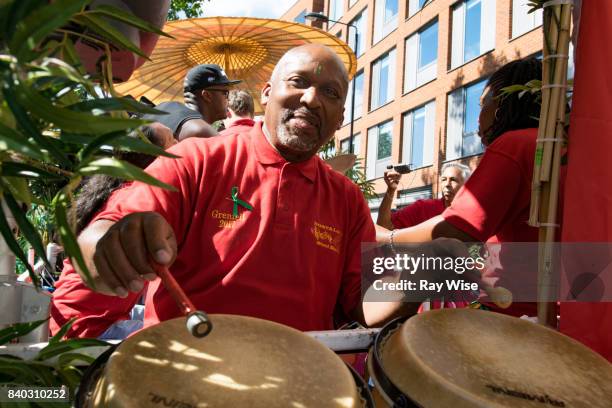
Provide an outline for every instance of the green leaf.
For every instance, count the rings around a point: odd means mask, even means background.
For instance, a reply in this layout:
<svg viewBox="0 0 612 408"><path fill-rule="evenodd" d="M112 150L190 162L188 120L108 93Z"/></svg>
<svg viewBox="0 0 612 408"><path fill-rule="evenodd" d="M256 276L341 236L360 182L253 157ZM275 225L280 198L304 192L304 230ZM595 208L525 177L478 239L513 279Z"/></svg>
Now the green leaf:
<svg viewBox="0 0 612 408"><path fill-rule="evenodd" d="M177 191L175 187L160 181L151 176L138 167L126 162L115 159L115 158L108 157L95 160L87 163L82 167L77 170L77 173L84 175L104 174L127 180L136 180L172 191Z"/></svg>
<svg viewBox="0 0 612 408"><path fill-rule="evenodd" d="M17 242L13 233L9 225L2 205L0 205L0 233L4 238L8 247L15 255L18 259L22 261L26 268L28 269L30 276L37 287L39 287L39 283L38 278L35 274L31 266L28 262L27 257Z"/></svg>
<svg viewBox="0 0 612 408"><path fill-rule="evenodd" d="M68 221L66 212L65 203L67 200L63 192L59 192L59 198L53 199L56 203L55 208L55 217L56 225L62 241L65 250L73 265L77 265L83 273L88 286L94 288L95 286L89 270L86 264L74 233Z"/></svg>
<svg viewBox="0 0 612 408"><path fill-rule="evenodd" d="M34 74L35 77L40 77L42 73L49 76L54 76L66 78L76 83L87 83L87 81L79 71L71 65L59 59L55 58L45 58L41 64L36 68L42 69Z"/></svg>
<svg viewBox="0 0 612 408"><path fill-rule="evenodd" d="M72 353L68 352L63 354L59 356L58 361L60 367L64 367L69 365L76 361L80 361L85 363L88 365L92 364L95 360L95 358L91 356L85 354L79 353Z"/></svg>
<svg viewBox="0 0 612 408"><path fill-rule="evenodd" d="M76 338L54 343L49 342L49 344L40 351L35 358L36 361L44 361L64 353L88 347L101 346L109 346L109 343L98 339L82 338Z"/></svg>
<svg viewBox="0 0 612 408"><path fill-rule="evenodd" d="M31 385L48 386L55 386L60 385L58 380L53 374L52 367L40 362L34 361L29 361L13 358L0 356L0 372L5 373L10 373L14 378L13 382Z"/></svg>
<svg viewBox="0 0 612 408"><path fill-rule="evenodd" d="M83 75L85 75L86 71L80 58L75 48L73 41L68 37L66 37L63 42L63 46L60 55L64 61L72 66ZM83 84L87 90L90 94L94 94L94 91L89 82Z"/></svg>
<svg viewBox="0 0 612 408"><path fill-rule="evenodd" d="M42 320L33 321L31 322L17 323L10 326L1 330L0 331L0 346L4 345L17 338L24 336L29 333L30 333L43 324L49 320L47 318Z"/></svg>
<svg viewBox="0 0 612 408"><path fill-rule="evenodd" d="M8 1L2 0L2 8L0 15L3 19L2 26L3 30L2 31L3 35L0 37L9 40L15 32L17 24L25 19L31 13L41 7L44 6L47 0L36 0Z"/></svg>
<svg viewBox="0 0 612 408"><path fill-rule="evenodd" d="M29 137L32 137L39 146L39 149L45 149L57 160L59 165L68 166L70 165L70 160L45 137L40 132L30 118L24 108L18 103L16 94L12 87L4 87L3 92L6 101L20 127L26 132Z"/></svg>
<svg viewBox="0 0 612 408"><path fill-rule="evenodd" d="M99 17L90 13L75 16L71 19L74 21L81 24L94 32L114 45L119 48L128 50L144 58L148 59L148 56L133 43L122 33L106 21L103 17Z"/></svg>
<svg viewBox="0 0 612 408"><path fill-rule="evenodd" d="M77 319L78 318L74 317L64 324L60 329L54 336L50 338L48 344L50 345L54 344L59 343L69 330Z"/></svg>
<svg viewBox="0 0 612 408"><path fill-rule="evenodd" d="M65 179L63 176L43 170L28 164L16 162L10 162L6 161L2 163L2 175L4 176L17 177L39 179L46 180L61 180Z"/></svg>
<svg viewBox="0 0 612 408"><path fill-rule="evenodd" d="M37 46L40 41L47 37L55 30L66 24L74 14L80 11L90 0L58 0L38 9L19 22L9 44L9 47L14 55L21 59L29 60L36 56L35 52L28 52Z"/></svg>
<svg viewBox="0 0 612 408"><path fill-rule="evenodd" d="M178 158L181 157L170 153L166 151L162 148L152 143L146 142L140 139L128 136L122 136L109 143L118 150L125 151L143 153L148 154L154 156L164 156L170 158Z"/></svg>
<svg viewBox="0 0 612 408"><path fill-rule="evenodd" d="M108 5L95 6L95 9L88 11L87 14L98 14L109 17L122 22L126 23L143 31L155 33L161 36L165 36L169 38L175 38L164 32L155 26L148 22L139 18L133 14L124 11L118 8Z"/></svg>
<svg viewBox="0 0 612 408"><path fill-rule="evenodd" d="M3 176L1 180L2 185L4 189L15 197L15 199L29 206L32 202L33 197L30 192L27 180L22 178L12 177L7 176L3 172Z"/></svg>
<svg viewBox="0 0 612 408"><path fill-rule="evenodd" d="M55 106L49 100L38 93L31 88L20 84L17 88L19 102L31 112L42 119L54 124L58 127L65 131L77 133L96 134L107 133L137 127L147 122L146 121L135 119L116 118L105 116L96 116L86 113L77 112Z"/></svg>
<svg viewBox="0 0 612 408"><path fill-rule="evenodd" d="M56 370L61 379L63 384L67 385L70 391L71 397L75 390L79 385L81 381L83 373L77 368L73 366L69 366L65 367L61 367Z"/></svg>
<svg viewBox="0 0 612 408"><path fill-rule="evenodd" d="M19 205L15 200L12 195L5 193L4 198L19 227L21 233L32 246L39 258L41 258L45 263L48 269L51 270L52 268L46 256L46 252L38 231L34 228L21 209Z"/></svg>
<svg viewBox="0 0 612 408"><path fill-rule="evenodd" d="M86 147L80 154L81 160L86 161L94 155L99 148L104 145L109 145L119 150L124 151L143 153L155 156L161 155L171 158L177 158L179 157L167 152L162 148L153 144L135 137L130 136L126 136L122 133L117 132L101 136L97 138L89 144Z"/></svg>
<svg viewBox="0 0 612 408"><path fill-rule="evenodd" d="M122 111L124 110L132 112L155 114L163 114L167 112L154 109L154 108L139 102L130 97L123 97L121 98L109 98L88 100L71 105L68 108L74 111L84 112L88 112L95 109L107 112L116 111Z"/></svg>

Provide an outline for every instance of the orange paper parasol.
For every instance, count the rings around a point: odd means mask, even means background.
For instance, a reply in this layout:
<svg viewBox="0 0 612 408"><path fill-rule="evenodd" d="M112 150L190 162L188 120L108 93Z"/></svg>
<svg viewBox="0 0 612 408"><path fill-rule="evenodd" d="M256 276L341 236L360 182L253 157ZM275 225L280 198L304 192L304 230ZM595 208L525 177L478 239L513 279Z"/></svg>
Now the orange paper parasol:
<svg viewBox="0 0 612 408"><path fill-rule="evenodd" d="M138 99L144 96L157 104L164 101L183 101L183 82L186 72L195 65L207 63L217 64L223 67L229 78L244 81L239 86L249 92L254 98L256 113L264 112L259 103L260 92L280 57L290 48L309 43L323 44L334 50L346 66L350 79L356 72L356 59L354 54L346 43L327 32L302 24L280 20L238 17L211 17L173 21L166 24L162 30L176 38L160 38L149 60L133 74L128 82L116 86L116 90L122 94L128 94Z"/></svg>

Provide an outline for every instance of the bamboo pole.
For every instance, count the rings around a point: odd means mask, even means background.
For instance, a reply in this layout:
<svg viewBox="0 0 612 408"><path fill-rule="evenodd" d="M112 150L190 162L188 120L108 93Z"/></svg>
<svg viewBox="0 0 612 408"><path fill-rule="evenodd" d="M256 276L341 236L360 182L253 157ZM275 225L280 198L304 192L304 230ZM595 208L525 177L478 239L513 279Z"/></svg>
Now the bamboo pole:
<svg viewBox="0 0 612 408"><path fill-rule="evenodd" d="M546 108L547 115L545 123L540 123L539 132L539 139L548 139L539 141L534 167L533 186L538 185L538 196L539 213L537 224L540 228L539 264L538 273L538 322L556 328L557 322L555 304L550 301L555 299L558 288L555 276L554 244L557 231L557 212L561 158L564 138L567 74L567 57L546 59L554 67L551 86L550 90L549 104ZM571 4L566 4L559 6L554 6L554 10L550 14L550 32L555 31L557 40L554 49L554 54L567 56L569 49L569 39L571 20ZM551 76L545 76L542 84Z"/></svg>

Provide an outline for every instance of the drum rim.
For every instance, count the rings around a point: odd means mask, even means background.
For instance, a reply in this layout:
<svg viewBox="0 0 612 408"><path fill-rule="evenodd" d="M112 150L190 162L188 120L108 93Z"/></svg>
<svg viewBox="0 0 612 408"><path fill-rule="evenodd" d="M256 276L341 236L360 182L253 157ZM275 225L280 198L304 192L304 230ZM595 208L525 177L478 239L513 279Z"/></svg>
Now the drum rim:
<svg viewBox="0 0 612 408"><path fill-rule="evenodd" d="M370 375L378 386L384 399L391 403L393 407L404 408L422 407L400 390L385 373L381 352L382 344L402 326L410 317L403 316L395 319L386 324L377 335L374 341L373 351L371 354L371 364L372 372Z"/></svg>
<svg viewBox="0 0 612 408"><path fill-rule="evenodd" d="M351 373L354 380L360 396L365 405L361 405L367 408L375 408L373 397L370 391L366 382L359 374L350 364L345 362L345 364Z"/></svg>
<svg viewBox="0 0 612 408"><path fill-rule="evenodd" d="M94 392L98 381L100 378L103 369L110 357L121 343L112 345L100 355L94 361L86 370L83 375L75 394L74 408L85 408L89 392Z"/></svg>

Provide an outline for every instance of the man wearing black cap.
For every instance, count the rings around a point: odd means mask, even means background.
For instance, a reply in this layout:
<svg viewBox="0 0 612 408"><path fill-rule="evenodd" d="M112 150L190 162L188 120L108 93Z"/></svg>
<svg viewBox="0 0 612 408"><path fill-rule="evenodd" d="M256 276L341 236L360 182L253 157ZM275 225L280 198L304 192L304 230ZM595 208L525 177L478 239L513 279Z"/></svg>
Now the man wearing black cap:
<svg viewBox="0 0 612 408"><path fill-rule="evenodd" d="M216 131L212 128L211 124L226 117L229 90L231 86L241 82L237 80L230 80L220 66L213 64L202 64L193 68L187 73L184 83L184 104L177 102L164 102L158 105L157 109L167 112L167 115L145 115L145 119L149 119L160 122L171 129L176 139L181 140L191 137L208 137L216 135Z"/></svg>

